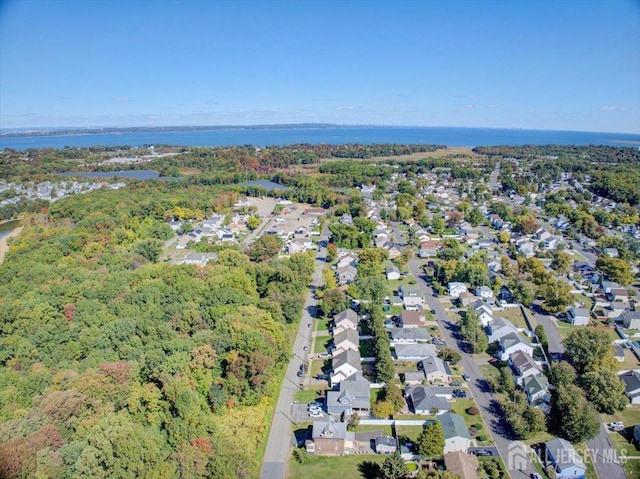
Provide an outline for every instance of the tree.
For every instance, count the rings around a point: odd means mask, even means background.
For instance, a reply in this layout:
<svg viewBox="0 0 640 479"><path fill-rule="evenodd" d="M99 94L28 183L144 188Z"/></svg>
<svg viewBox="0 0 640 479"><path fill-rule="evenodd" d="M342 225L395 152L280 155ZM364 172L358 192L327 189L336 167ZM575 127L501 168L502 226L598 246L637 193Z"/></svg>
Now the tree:
<svg viewBox="0 0 640 479"><path fill-rule="evenodd" d="M470 348L472 353L478 353L486 350L488 346L488 339L482 327L477 313L469 306L463 318L460 322L460 331L463 338Z"/></svg>
<svg viewBox="0 0 640 479"><path fill-rule="evenodd" d="M557 434L562 437L573 443L577 443L585 441L594 437L598 434L600 425L599 417L594 407L586 399L583 392L578 386L570 385L558 387L557 391L552 402L552 408L550 424L553 425Z"/></svg>
<svg viewBox="0 0 640 479"><path fill-rule="evenodd" d="M617 282L623 285L628 285L633 283L634 279L634 275L630 263L622 259L609 257L608 255L599 255L596 261L596 267L602 271L610 280Z"/></svg>
<svg viewBox="0 0 640 479"><path fill-rule="evenodd" d="M572 256L567 253L563 251L558 251L554 253L553 260L551 264L551 268L555 270L560 274L566 274L569 270L573 261Z"/></svg>
<svg viewBox="0 0 640 479"><path fill-rule="evenodd" d="M403 479L408 472L404 461L401 457L397 451L387 457L382 464L380 470L380 479Z"/></svg>
<svg viewBox="0 0 640 479"><path fill-rule="evenodd" d="M500 243L503 244L509 243L511 237L508 231L504 230L502 230L497 234L497 238Z"/></svg>
<svg viewBox="0 0 640 479"><path fill-rule="evenodd" d="M253 261L260 262L266 261L276 256L282 248L283 244L282 240L277 235L264 235L254 242L249 248L247 252L248 255Z"/></svg>
<svg viewBox="0 0 640 479"><path fill-rule="evenodd" d="M445 220L441 217L435 217L432 219L431 226L431 230L432 230L434 234L441 235L443 232L445 228Z"/></svg>
<svg viewBox="0 0 640 479"><path fill-rule="evenodd" d="M580 379L580 384L585 393L587 398L596 408L600 413L611 414L618 410L624 410L629 401L625 394L625 383L615 374L604 368L598 368L598 369L586 372Z"/></svg>
<svg viewBox="0 0 640 479"><path fill-rule="evenodd" d="M554 278L549 277L541 284L538 290L538 294L543 300L543 308L550 313L555 314L565 310L573 301L573 297L571 293L571 286L566 281L552 279Z"/></svg>
<svg viewBox="0 0 640 479"><path fill-rule="evenodd" d="M347 308L348 304L348 300L344 292L338 288L328 289L329 290L324 291L323 297L323 301L325 308L325 313L330 314L342 311Z"/></svg>
<svg viewBox="0 0 640 479"><path fill-rule="evenodd" d="M155 263L158 259L162 251L163 245L162 241L154 239L148 239L140 242L135 245L134 250L135 253L139 254L148 260Z"/></svg>
<svg viewBox="0 0 640 479"><path fill-rule="evenodd" d="M395 413L394 405L389 401L383 400L381 401L376 401L372 406L372 412L375 417L381 419L387 419Z"/></svg>
<svg viewBox="0 0 640 479"><path fill-rule="evenodd" d="M535 328L534 332L537 337L540 344L545 351L548 351L548 338L544 327L541 323L535 327Z"/></svg>
<svg viewBox="0 0 640 479"><path fill-rule="evenodd" d="M466 218L468 222L474 227L478 226L484 219L484 216L480 210L477 206L475 206L467 213Z"/></svg>
<svg viewBox="0 0 640 479"><path fill-rule="evenodd" d="M589 328L572 331L564 340L565 352L570 361L581 375L587 371L595 369L600 364L606 363L610 364L613 353L610 340L606 332Z"/></svg>
<svg viewBox="0 0 640 479"><path fill-rule="evenodd" d="M570 385L575 383L576 375L575 369L566 361L562 361L557 363L552 364L550 370L550 379L551 383L557 387Z"/></svg>
<svg viewBox="0 0 640 479"><path fill-rule="evenodd" d="M326 252L326 258L327 262L333 262L337 257L337 247L334 243L330 243L327 245Z"/></svg>
<svg viewBox="0 0 640 479"><path fill-rule="evenodd" d="M360 421L360 417L358 413L354 412L349 419L347 423L347 431L351 431L355 430L358 426Z"/></svg>
<svg viewBox="0 0 640 479"><path fill-rule="evenodd" d="M247 220L247 225L248 229L252 231L256 229L260 226L261 222L262 221L258 218L254 216L250 216Z"/></svg>
<svg viewBox="0 0 640 479"><path fill-rule="evenodd" d="M423 458L433 459L442 456L445 444L444 431L441 422L436 420L425 427L423 429L415 442L415 451Z"/></svg>
<svg viewBox="0 0 640 479"><path fill-rule="evenodd" d="M439 350L438 355L443 361L447 361L454 365L461 359L460 353L455 349L448 347L446 347Z"/></svg>
<svg viewBox="0 0 640 479"><path fill-rule="evenodd" d="M388 250L381 248L364 248L359 255L358 270L358 276L362 278L367 277L381 275L384 271L384 261L388 259Z"/></svg>

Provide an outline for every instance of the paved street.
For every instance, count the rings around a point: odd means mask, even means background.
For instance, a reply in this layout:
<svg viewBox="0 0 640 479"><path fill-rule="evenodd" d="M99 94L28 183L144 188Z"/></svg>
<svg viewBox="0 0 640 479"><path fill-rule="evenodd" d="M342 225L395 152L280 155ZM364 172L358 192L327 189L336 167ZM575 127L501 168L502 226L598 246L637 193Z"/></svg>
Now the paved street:
<svg viewBox="0 0 640 479"><path fill-rule="evenodd" d="M309 328L308 324L314 320L310 312L314 312L316 303L313 292L320 283L322 270L326 255L326 250L323 246L318 254L316 268L313 276L312 287L309 291L306 298L303 315L295 338L292 355L282 385L277 405L274 414L262 465L261 479L282 479L286 477L292 439L292 426L295 422L291 415L296 392L300 389L303 380L297 376L301 362L306 363L308 353L302 348L310 343L313 328Z"/></svg>

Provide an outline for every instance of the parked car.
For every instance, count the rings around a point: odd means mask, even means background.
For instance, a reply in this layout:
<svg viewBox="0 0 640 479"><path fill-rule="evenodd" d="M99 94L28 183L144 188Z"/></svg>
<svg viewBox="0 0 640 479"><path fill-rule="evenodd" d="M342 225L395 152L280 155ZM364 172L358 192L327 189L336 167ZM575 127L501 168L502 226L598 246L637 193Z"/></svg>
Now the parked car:
<svg viewBox="0 0 640 479"><path fill-rule="evenodd" d="M301 370L299 371L298 371L297 375L298 377L302 377L304 376L304 372Z"/></svg>
<svg viewBox="0 0 640 479"><path fill-rule="evenodd" d="M433 338L432 343L436 345L446 345L446 342L443 340L439 338Z"/></svg>
<svg viewBox="0 0 640 479"><path fill-rule="evenodd" d="M436 310L435 309L431 309L430 312L433 316L434 315L436 314Z"/></svg>
<svg viewBox="0 0 640 479"><path fill-rule="evenodd" d="M449 384L452 386L462 386L462 383L458 381L453 381Z"/></svg>
<svg viewBox="0 0 640 479"><path fill-rule="evenodd" d="M489 450L485 449L476 449L478 450L473 450L472 453L473 454L477 456L493 456L493 452Z"/></svg>
<svg viewBox="0 0 640 479"><path fill-rule="evenodd" d="M463 374L462 377L464 381L469 381L470 379L470 378L467 374Z"/></svg>
<svg viewBox="0 0 640 479"><path fill-rule="evenodd" d="M303 349L304 351L308 351L309 350L309 346L305 345L304 347L303 345Z"/></svg>
<svg viewBox="0 0 640 479"><path fill-rule="evenodd" d="M542 476L540 474L536 473L532 473L531 475L531 479L542 479Z"/></svg>

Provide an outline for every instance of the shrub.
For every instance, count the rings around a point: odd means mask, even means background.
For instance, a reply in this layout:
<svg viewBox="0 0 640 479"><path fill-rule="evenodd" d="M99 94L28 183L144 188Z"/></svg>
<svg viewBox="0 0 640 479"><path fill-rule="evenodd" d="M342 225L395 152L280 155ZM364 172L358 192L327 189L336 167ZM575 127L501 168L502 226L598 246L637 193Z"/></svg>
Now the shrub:
<svg viewBox="0 0 640 479"><path fill-rule="evenodd" d="M479 414L479 410L477 407L473 406L470 407L466 409L466 413L470 415L477 415Z"/></svg>
<svg viewBox="0 0 640 479"><path fill-rule="evenodd" d="M483 442L488 440L488 436L483 434L481 434L476 437L476 438L478 441Z"/></svg>
<svg viewBox="0 0 640 479"><path fill-rule="evenodd" d="M479 431L483 429L483 425L481 423L480 423L473 424L473 427L477 430Z"/></svg>

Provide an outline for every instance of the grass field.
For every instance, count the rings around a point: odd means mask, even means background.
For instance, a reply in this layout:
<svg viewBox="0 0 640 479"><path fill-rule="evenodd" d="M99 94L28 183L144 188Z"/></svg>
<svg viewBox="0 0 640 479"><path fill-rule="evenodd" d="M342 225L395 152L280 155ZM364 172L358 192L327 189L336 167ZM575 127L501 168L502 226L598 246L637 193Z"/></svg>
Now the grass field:
<svg viewBox="0 0 640 479"><path fill-rule="evenodd" d="M327 351L327 346L332 338L329 336L316 336L314 340L313 349L313 353L326 353Z"/></svg>
<svg viewBox="0 0 640 479"><path fill-rule="evenodd" d="M301 390L296 392L295 396L295 400L301 403L307 403L312 402L319 398L324 396L324 389L307 389Z"/></svg>
<svg viewBox="0 0 640 479"><path fill-rule="evenodd" d="M323 457L309 456L302 465L291 459L290 464L288 477L295 478L316 479L339 478L359 478L363 477L360 471L359 466L367 461L380 464L384 461L385 457L381 455L367 454L369 455L348 455L337 457Z"/></svg>
<svg viewBox="0 0 640 479"><path fill-rule="evenodd" d="M516 307L517 308L505 308L501 311L497 311L494 313L494 317L502 317L512 322L516 328L528 329L526 322L520 308ZM533 317L533 314L530 314L530 317Z"/></svg>
<svg viewBox="0 0 640 479"><path fill-rule="evenodd" d="M611 433L610 437L616 449L618 456L628 457L630 456L639 458L637 459L621 459L628 478L640 478L640 450L628 440L632 437L632 428L628 428L624 431L624 435L620 433Z"/></svg>

